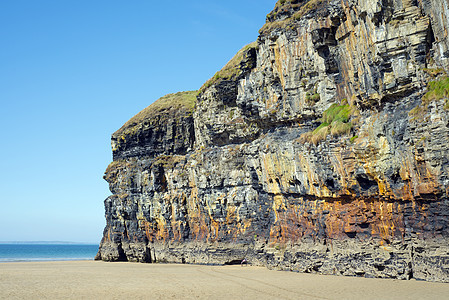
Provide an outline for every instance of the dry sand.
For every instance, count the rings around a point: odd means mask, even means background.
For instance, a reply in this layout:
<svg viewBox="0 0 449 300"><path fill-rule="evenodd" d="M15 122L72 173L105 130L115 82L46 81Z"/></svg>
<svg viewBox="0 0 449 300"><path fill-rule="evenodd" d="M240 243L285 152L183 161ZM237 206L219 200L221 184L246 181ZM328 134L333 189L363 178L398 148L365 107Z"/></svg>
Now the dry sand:
<svg viewBox="0 0 449 300"><path fill-rule="evenodd" d="M371 279L321 275L274 271L259 267L186 265L166 264L113 263L89 261L70 261L68 262L36 262L0 263L0 299L142 299L342 299L449 299L449 284L379 279Z"/></svg>

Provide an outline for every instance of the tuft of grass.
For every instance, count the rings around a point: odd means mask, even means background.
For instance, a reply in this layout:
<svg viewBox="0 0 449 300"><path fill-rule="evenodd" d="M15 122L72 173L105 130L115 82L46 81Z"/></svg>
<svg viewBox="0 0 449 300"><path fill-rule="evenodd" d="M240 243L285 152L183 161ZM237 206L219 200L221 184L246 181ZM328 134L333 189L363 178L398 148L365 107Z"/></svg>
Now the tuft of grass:
<svg viewBox="0 0 449 300"><path fill-rule="evenodd" d="M323 112L322 117L318 120L322 122L315 130L306 133L301 136L300 141L303 142L310 142L316 145L321 141L326 139L326 137L330 134L334 136L339 136L349 134L353 126L352 122L350 122L350 118L356 114L356 108L347 104L340 105L333 103L327 110Z"/></svg>
<svg viewBox="0 0 449 300"><path fill-rule="evenodd" d="M198 91L188 91L184 92L180 92L163 96L137 114L129 120L118 130L113 135L113 137L118 137L135 133L142 125L145 121L157 118L157 117L166 118L172 117L176 113L183 115L188 115L192 113L196 102L196 98L198 94Z"/></svg>
<svg viewBox="0 0 449 300"><path fill-rule="evenodd" d="M428 106L431 101L437 101L442 99L446 99L444 109L449 110L449 76L445 76L434 81L430 81L427 86L427 92L422 98L421 104L412 109L409 113L409 116L416 120L422 118L425 114L427 110Z"/></svg>
<svg viewBox="0 0 449 300"><path fill-rule="evenodd" d="M308 91L306 94L306 99L305 99L307 104L309 105L313 105L314 104L320 100L320 94L318 93L310 94Z"/></svg>
<svg viewBox="0 0 449 300"><path fill-rule="evenodd" d="M349 134L352 127L352 123L348 122L334 121L331 125L331 129L330 133L335 136L343 135L345 134Z"/></svg>
<svg viewBox="0 0 449 300"><path fill-rule="evenodd" d="M350 138L350 140L351 143L354 143L355 139L359 138L358 137L358 135L356 135Z"/></svg>
<svg viewBox="0 0 449 300"><path fill-rule="evenodd" d="M423 100L423 101L427 102L435 100L438 100L449 97L449 77L444 77L439 80L435 81L430 81L428 84L427 89L428 87L428 92L424 95Z"/></svg>
<svg viewBox="0 0 449 300"><path fill-rule="evenodd" d="M323 117L322 115L321 121L330 124L335 121L347 123L353 111L353 107L347 104L343 105L339 105L335 103L334 102L327 110L323 112Z"/></svg>
<svg viewBox="0 0 449 300"><path fill-rule="evenodd" d="M218 82L224 80L231 80L235 78L239 75L241 71L240 67L243 60L246 56L249 50L253 48L257 48L258 46L256 41L245 46L240 50L237 53L226 65L211 78L207 81L203 85L198 92L201 92Z"/></svg>
<svg viewBox="0 0 449 300"><path fill-rule="evenodd" d="M320 141L325 139L329 133L329 125L326 125L326 123L322 123L319 127L312 132L311 141L312 143L316 145Z"/></svg>
<svg viewBox="0 0 449 300"><path fill-rule="evenodd" d="M313 134L317 134L324 128L328 129L328 128L330 124L325 122L324 122L320 124L316 129L312 131Z"/></svg>

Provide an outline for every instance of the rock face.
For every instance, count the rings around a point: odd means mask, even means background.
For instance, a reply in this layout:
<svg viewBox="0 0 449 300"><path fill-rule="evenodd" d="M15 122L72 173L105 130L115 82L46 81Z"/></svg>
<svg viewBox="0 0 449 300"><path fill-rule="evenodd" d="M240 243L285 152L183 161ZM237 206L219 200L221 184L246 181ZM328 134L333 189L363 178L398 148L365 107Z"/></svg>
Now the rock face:
<svg viewBox="0 0 449 300"><path fill-rule="evenodd" d="M386 278L415 279L449 282L449 81L445 73L449 70L449 6L446 0L315 0L305 1L278 1L261 31L257 42L244 47L232 60L197 92L186 92L163 97L131 120L112 136L113 160L105 173L112 195L105 200L107 226L96 258L109 261L169 262L217 264L235 263L245 258L252 264L278 269L330 274Z"/></svg>

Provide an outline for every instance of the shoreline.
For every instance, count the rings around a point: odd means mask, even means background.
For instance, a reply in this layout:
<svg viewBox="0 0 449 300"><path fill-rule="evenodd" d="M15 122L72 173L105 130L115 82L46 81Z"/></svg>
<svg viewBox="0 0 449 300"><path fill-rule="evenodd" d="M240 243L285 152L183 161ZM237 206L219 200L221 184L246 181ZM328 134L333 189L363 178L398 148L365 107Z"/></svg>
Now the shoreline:
<svg viewBox="0 0 449 300"><path fill-rule="evenodd" d="M449 293L449 284L410 280L380 279L310 274L269 270L263 267L234 265L226 266L215 266L180 264L151 264L124 262L108 262L89 260L72 261L24 262L0 263L0 299L48 299L111 298L164 299L168 298L179 299L299 299L410 299L445 299Z"/></svg>

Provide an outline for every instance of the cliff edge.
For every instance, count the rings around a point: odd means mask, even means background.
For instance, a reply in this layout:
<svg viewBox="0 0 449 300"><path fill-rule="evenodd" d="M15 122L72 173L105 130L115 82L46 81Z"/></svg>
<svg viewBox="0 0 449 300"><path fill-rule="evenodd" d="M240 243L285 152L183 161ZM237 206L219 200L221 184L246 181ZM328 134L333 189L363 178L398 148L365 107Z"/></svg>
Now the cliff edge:
<svg viewBox="0 0 449 300"><path fill-rule="evenodd" d="M112 136L113 161L104 173L113 194L105 200L106 226L96 259L112 261L166 262L217 264L233 264L245 258L253 264L278 269L327 274L449 282L449 37L449 6L446 0L303 0L277 1L256 42L242 48L231 61L197 91L172 94L161 98L130 120Z"/></svg>

